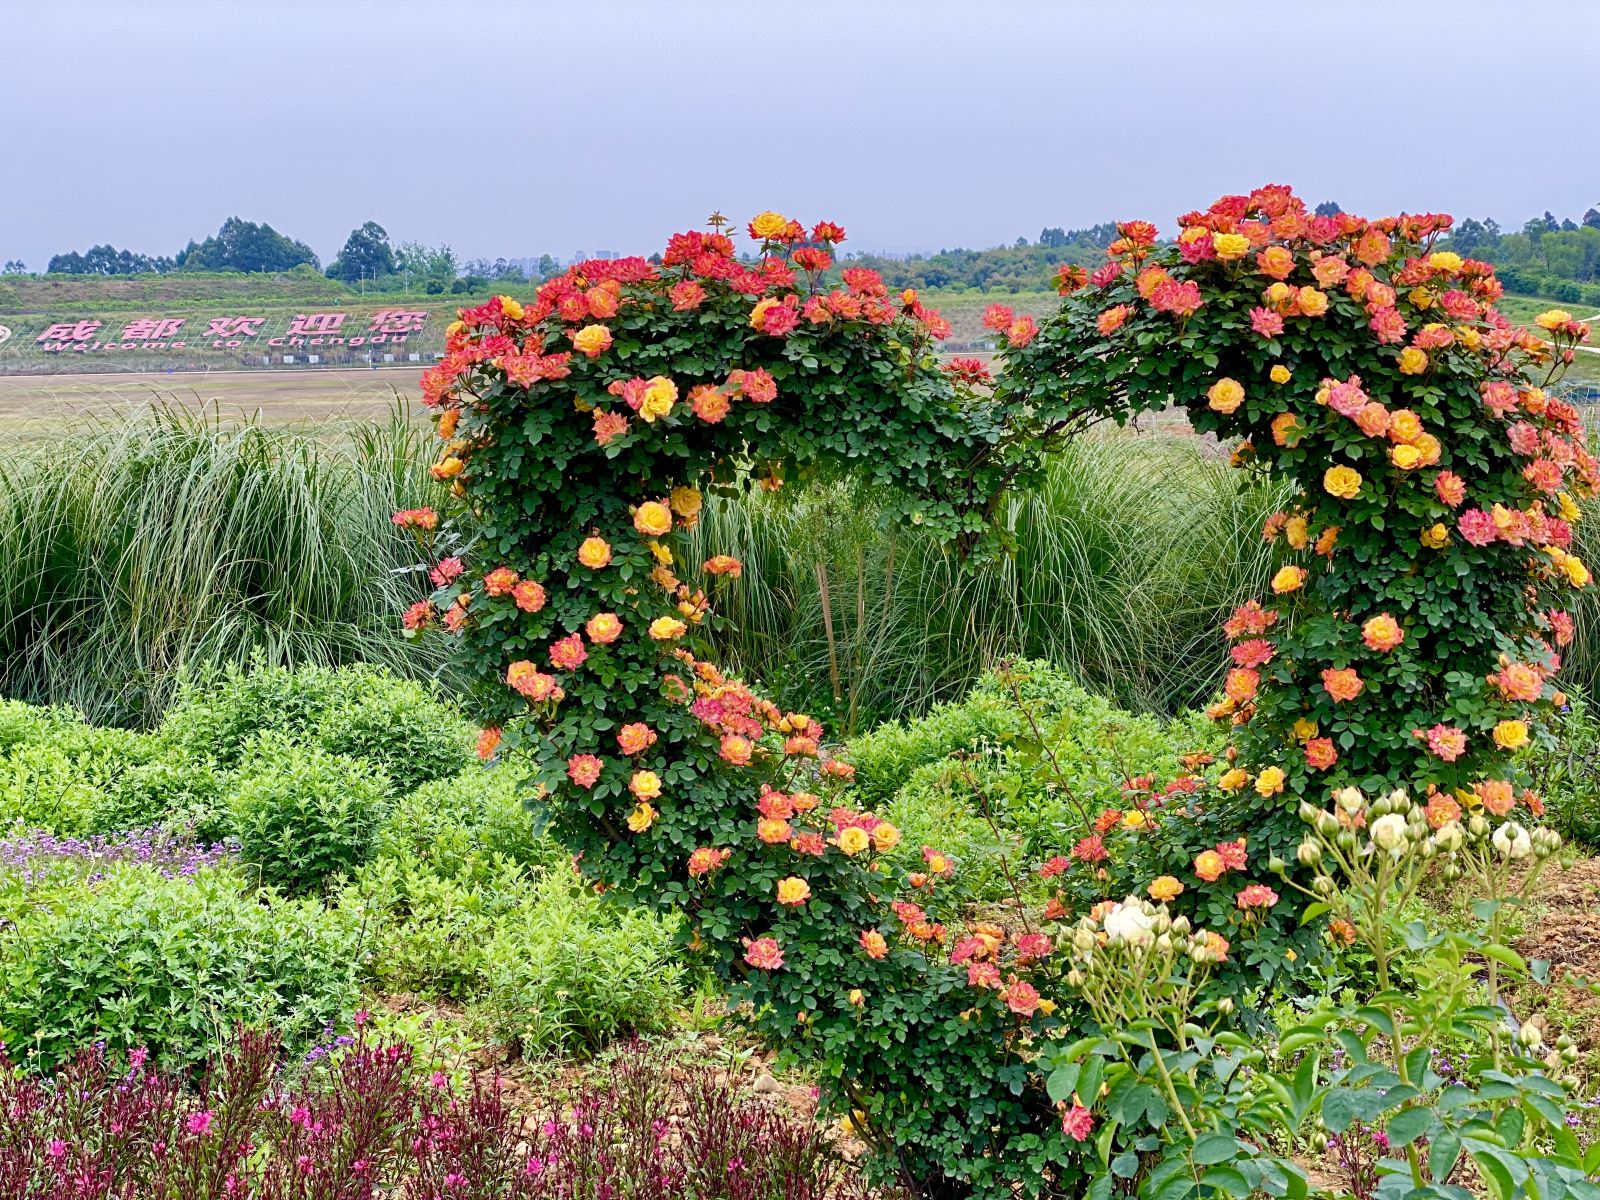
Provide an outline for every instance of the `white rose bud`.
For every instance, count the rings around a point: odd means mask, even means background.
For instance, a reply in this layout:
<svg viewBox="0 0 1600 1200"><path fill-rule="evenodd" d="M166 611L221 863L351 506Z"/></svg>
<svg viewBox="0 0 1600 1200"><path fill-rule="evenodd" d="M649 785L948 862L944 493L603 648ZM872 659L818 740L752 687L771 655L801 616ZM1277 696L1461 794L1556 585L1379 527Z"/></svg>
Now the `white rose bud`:
<svg viewBox="0 0 1600 1200"><path fill-rule="evenodd" d="M1436 842L1440 850L1447 852L1453 852L1459 850L1464 843L1465 835L1459 821L1451 820L1442 825L1435 835Z"/></svg>
<svg viewBox="0 0 1600 1200"><path fill-rule="evenodd" d="M1531 837L1525 829L1515 822L1507 822L1495 831L1492 838L1492 843L1497 852L1503 857L1515 860L1527 857L1532 851Z"/></svg>
<svg viewBox="0 0 1600 1200"><path fill-rule="evenodd" d="M1354 814L1360 811L1366 802L1362 793L1356 788L1351 785L1342 789L1335 794L1335 800L1339 807L1349 814Z"/></svg>
<svg viewBox="0 0 1600 1200"><path fill-rule="evenodd" d="M1396 813L1388 813L1374 821L1370 830L1373 842L1380 848L1397 856L1407 843L1407 826L1404 817Z"/></svg>

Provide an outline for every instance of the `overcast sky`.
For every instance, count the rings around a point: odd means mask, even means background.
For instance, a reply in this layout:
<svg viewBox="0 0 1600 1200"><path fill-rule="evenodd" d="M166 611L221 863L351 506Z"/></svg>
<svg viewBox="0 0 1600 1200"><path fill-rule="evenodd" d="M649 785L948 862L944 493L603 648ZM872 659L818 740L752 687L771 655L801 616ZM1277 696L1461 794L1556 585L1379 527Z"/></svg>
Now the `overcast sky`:
<svg viewBox="0 0 1600 1200"><path fill-rule="evenodd" d="M0 74L0 254L41 269L51 253L102 243L168 255L236 213L307 241L327 262L353 225L374 218L398 241L448 242L465 258L649 250L717 208L742 220L762 208L845 224L852 250L984 246L1121 216L1170 220L1225 193L1276 180L1366 215L1436 209L1519 224L1544 209L1575 217L1600 200L1600 3L1595 0L1037 0L743 0L677 0L220 2L5 0L0 9L6 52Z"/></svg>

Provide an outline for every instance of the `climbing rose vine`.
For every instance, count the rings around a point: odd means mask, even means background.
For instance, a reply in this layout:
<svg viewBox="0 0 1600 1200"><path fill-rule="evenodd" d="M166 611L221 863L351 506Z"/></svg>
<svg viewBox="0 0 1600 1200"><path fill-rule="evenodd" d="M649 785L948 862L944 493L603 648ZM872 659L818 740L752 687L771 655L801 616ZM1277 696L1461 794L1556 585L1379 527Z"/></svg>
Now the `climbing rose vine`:
<svg viewBox="0 0 1600 1200"><path fill-rule="evenodd" d="M1539 711L1562 699L1553 679L1574 629L1565 598L1590 582L1589 570L1570 550L1578 498L1592 496L1600 475L1576 408L1544 391L1590 331L1563 311L1537 318L1548 339L1512 325L1494 306L1502 291L1491 266L1433 246L1452 220L1433 214L1368 221L1346 214L1313 217L1286 187L1265 187L1180 217L1176 245L1159 245L1149 222L1124 223L1105 263L1029 346L1013 351L1001 387L1015 401L1093 409L1119 420L1174 404L1185 407L1197 431L1237 440L1234 463L1296 484L1295 502L1269 520L1263 534L1287 549L1268 596L1240 607L1225 624L1232 658L1214 717L1232 723L1235 737L1217 785L1239 809L1263 809L1267 834L1251 845L1282 852L1298 832L1286 797L1322 798L1347 785L1373 794L1399 787L1425 798L1433 827L1460 816L1539 815L1543 807L1521 778L1514 756L1531 738Z"/></svg>
<svg viewBox="0 0 1600 1200"><path fill-rule="evenodd" d="M930 845L914 871L890 863L901 832L849 803L850 766L828 756L818 722L780 709L707 658L716 595L738 585L742 564L726 554L686 565L678 534L698 521L706 495L848 474L879 490L889 512L969 551L984 550L1003 489L1034 479L1048 447L1089 423L1180 403L1201 429L1243 439L1238 460L1300 481L1301 502L1268 530L1294 548L1270 603L1247 605L1228 622L1235 662L1218 716L1236 723L1236 747L1208 781L1189 774L1174 800L1230 836L1196 858L1191 875L1151 882L1174 899L1287 845L1292 798L1345 785L1431 787L1432 803L1507 813L1517 801L1511 761L1571 626L1552 597L1587 577L1568 551L1573 492L1587 493L1596 474L1573 412L1522 377L1552 351L1494 315L1491 270L1427 248L1444 218L1311 218L1289 192L1269 187L1185 218L1177 246L1159 247L1154 226L1130 222L1094 275L1062 269L1063 311L1043 324L997 307L985 318L1003 345L998 378L973 359L941 365L933 350L948 325L910 292L892 297L874 272L832 262L843 229L761 213L748 226L757 254L741 258L723 228L672 237L658 267L639 258L578 264L523 304L504 296L462 313L423 388L445 446L434 469L473 516L471 541L425 510L396 515L429 548L435 593L405 615L411 630L444 629L477 683L484 756L518 745L540 764L538 808L593 887L686 915L685 939L773 1043L818 1066L825 1104L871 1144L878 1169L928 1195L1074 1192L1096 1096L1050 1097L1034 1059L1040 1041L1070 1031L1071 939L1079 892L1064 888L1042 914L1014 910L1005 924L971 920L952 861ZM1203 966L1228 960L1228 940L1183 920L1181 953ZM1093 916L1115 937L1136 914L1100 906ZM1557 354L1584 331L1550 318ZM1260 886L1240 910L1259 915L1278 895Z"/></svg>

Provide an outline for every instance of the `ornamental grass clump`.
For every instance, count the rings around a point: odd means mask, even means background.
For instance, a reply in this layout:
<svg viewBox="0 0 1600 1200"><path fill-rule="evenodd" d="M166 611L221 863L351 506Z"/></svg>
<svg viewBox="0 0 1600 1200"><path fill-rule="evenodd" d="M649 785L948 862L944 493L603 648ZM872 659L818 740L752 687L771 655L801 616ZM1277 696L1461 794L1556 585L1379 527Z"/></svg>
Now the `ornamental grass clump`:
<svg viewBox="0 0 1600 1200"><path fill-rule="evenodd" d="M1267 602L1246 601L1224 627L1233 660L1217 715L1233 734L1223 754L1187 766L1182 794L1214 822L1216 841L1189 864L1200 882L1249 872L1235 905L1253 923L1281 897L1258 876L1293 844L1296 799L1351 787L1449 798L1495 827L1541 802L1521 792L1515 756L1536 710L1552 702L1568 594L1590 582L1572 547L1571 524L1600 475L1574 411L1541 388L1587 329L1572 320L1545 322L1555 348L1498 315L1493 269L1432 248L1448 218L1313 217L1287 189L1269 186L1183 217L1179 242L1163 248L1148 222L1126 222L1100 270L1061 269L1062 312L1041 322L997 308L986 319L1003 343L997 376L975 360L941 365L932 348L949 326L911 290L894 296L870 269L826 274L844 230L762 212L748 226L758 257L742 260L724 228L673 236L662 257L577 264L525 303L503 296L462 312L423 387L443 444L433 472L461 503L457 512L396 517L419 538L436 591L405 614L409 631L442 630L456 665L474 680L481 753L525 748L540 765L535 806L596 889L685 913L686 946L785 1054L818 1065L824 1109L844 1116L873 1151L873 1170L926 1196L1075 1194L1140 1174L1143 1154L1194 1167L1199 1129L1157 1119L1172 1099L1141 1082L1116 1100L1116 1171L1086 1141L1103 1099L1091 1088L1072 1105L1042 1067L1041 1046L1082 1029L1063 941L1077 916L1065 902L974 920L952 859L932 843L906 864L895 824L848 803L849 764L826 753L820 722L775 704L710 661L713 604L743 576L737 556L703 545L705 586L685 582L684 533L700 522L707 495L851 476L886 498L884 513L973 558L1004 542L1007 489L1039 485L1051 450L1088 426L1178 404L1201 430L1238 440L1234 461L1290 485L1290 503L1266 525L1289 549ZM1190 920L1219 966L1223 934ZM1255 1185L1237 1169L1217 1186L1242 1197Z"/></svg>

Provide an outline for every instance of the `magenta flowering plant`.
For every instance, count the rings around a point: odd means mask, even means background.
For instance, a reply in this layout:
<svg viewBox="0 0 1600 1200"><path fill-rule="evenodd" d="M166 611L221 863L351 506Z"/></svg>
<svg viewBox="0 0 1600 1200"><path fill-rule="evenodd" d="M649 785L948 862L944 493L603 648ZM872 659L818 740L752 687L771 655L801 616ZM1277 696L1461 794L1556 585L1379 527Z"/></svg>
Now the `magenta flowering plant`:
<svg viewBox="0 0 1600 1200"><path fill-rule="evenodd" d="M282 1059L276 1036L244 1030L228 1042L199 1079L156 1069L140 1050L114 1062L101 1047L85 1051L49 1080L15 1071L0 1058L0 1194L11 1200L365 1200L386 1195L412 1200L570 1200L574 1196L611 1196L619 1200L667 1200L690 1193L706 1200L866 1200L868 1191L813 1124L738 1091L709 1068L680 1067L641 1046L624 1047L607 1071L580 1086L573 1100L532 1113L511 1105L497 1078L479 1077L465 1090L416 1060L407 1044L369 1037L363 1021L354 1037L309 1065Z"/></svg>

